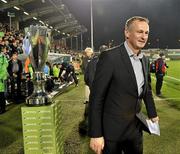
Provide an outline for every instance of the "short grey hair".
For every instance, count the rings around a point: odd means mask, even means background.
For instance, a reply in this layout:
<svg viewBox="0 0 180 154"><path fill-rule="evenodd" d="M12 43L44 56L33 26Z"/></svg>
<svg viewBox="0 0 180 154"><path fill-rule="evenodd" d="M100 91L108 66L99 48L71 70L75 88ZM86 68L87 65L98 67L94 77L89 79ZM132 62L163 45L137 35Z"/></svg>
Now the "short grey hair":
<svg viewBox="0 0 180 154"><path fill-rule="evenodd" d="M147 23L148 25L149 23L149 22L148 18L139 16L134 16L130 18L126 21L125 28L126 29L127 29L131 26L129 25L133 25L131 24L135 21L143 21Z"/></svg>
<svg viewBox="0 0 180 154"><path fill-rule="evenodd" d="M85 52L89 52L93 53L93 52L92 48L88 47L85 49Z"/></svg>

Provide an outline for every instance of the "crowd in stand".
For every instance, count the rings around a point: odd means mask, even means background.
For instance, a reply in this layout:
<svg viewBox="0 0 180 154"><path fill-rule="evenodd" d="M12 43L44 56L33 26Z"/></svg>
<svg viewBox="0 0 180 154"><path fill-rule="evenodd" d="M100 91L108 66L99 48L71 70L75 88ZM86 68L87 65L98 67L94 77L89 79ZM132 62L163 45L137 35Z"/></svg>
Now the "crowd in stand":
<svg viewBox="0 0 180 154"><path fill-rule="evenodd" d="M5 96L7 89L7 82L9 79L10 87L11 90L10 90L9 94L12 94L8 97L15 99L16 98L20 98L21 94L21 77L23 66L22 67L22 63L19 59L18 61L18 54L23 53L22 46L23 39L24 35L19 31L14 31L16 30L9 31L8 26L5 24L0 24L1 37L0 38L0 73L0 83L1 89L0 87L1 98L0 109L0 113L4 113L5 111L5 107L6 103L5 100ZM15 95L14 91L16 91L16 97Z"/></svg>
<svg viewBox="0 0 180 154"><path fill-rule="evenodd" d="M5 47L6 47L7 53L8 56L11 57L13 52L16 51L19 53L23 53L22 46L23 42L24 34L19 31L13 30L9 31L8 27L5 25L4 27L1 23L0 26L0 31L3 32L3 36L0 37L0 48Z"/></svg>

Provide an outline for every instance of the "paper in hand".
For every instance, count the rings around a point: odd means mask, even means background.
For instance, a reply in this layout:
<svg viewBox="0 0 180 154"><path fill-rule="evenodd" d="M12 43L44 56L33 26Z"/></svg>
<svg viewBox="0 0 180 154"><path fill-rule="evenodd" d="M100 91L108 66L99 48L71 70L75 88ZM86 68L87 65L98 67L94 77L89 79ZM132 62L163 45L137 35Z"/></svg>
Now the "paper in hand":
<svg viewBox="0 0 180 154"><path fill-rule="evenodd" d="M160 136L160 130L158 120L157 122L153 122L149 119L146 119L147 124L149 129L152 135L153 134Z"/></svg>
<svg viewBox="0 0 180 154"><path fill-rule="evenodd" d="M149 119L141 112L137 113L136 114L137 119L138 118L141 123L142 130L143 130L149 133L150 134L154 134L160 136L160 130L159 123L158 122L154 122L154 123Z"/></svg>

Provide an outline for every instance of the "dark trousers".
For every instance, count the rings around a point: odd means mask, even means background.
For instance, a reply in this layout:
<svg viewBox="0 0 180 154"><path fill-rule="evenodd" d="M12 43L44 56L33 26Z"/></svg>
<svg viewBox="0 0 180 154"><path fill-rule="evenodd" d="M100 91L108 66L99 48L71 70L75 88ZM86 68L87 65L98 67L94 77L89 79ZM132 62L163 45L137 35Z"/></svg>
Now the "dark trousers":
<svg viewBox="0 0 180 154"><path fill-rule="evenodd" d="M13 99L18 99L18 97L21 97L21 79L19 78L14 78L14 76L11 80L10 85L11 83L11 94Z"/></svg>
<svg viewBox="0 0 180 154"><path fill-rule="evenodd" d="M139 131L139 135L138 133L135 137L130 137L127 139L123 141L117 142L113 141L109 141L105 140L105 146L103 152L103 154L143 154L143 141L142 132L140 133Z"/></svg>
<svg viewBox="0 0 180 154"><path fill-rule="evenodd" d="M54 80L52 79L47 79L45 83L45 90L48 92L52 92L55 84L54 85Z"/></svg>
<svg viewBox="0 0 180 154"><path fill-rule="evenodd" d="M71 78L73 78L76 85L77 83L78 85L78 80L76 76L74 71L70 71L72 72L66 72L65 77L66 75L68 83L70 80L71 82Z"/></svg>
<svg viewBox="0 0 180 154"><path fill-rule="evenodd" d="M164 78L163 74L156 74L156 93L157 95L161 94L161 90L163 82L163 76Z"/></svg>
<svg viewBox="0 0 180 154"><path fill-rule="evenodd" d="M78 80L75 74L75 71L74 73L73 71L72 76L74 80L75 84L78 84Z"/></svg>
<svg viewBox="0 0 180 154"><path fill-rule="evenodd" d="M5 111L5 107L6 105L4 92L0 92L0 111L1 113Z"/></svg>

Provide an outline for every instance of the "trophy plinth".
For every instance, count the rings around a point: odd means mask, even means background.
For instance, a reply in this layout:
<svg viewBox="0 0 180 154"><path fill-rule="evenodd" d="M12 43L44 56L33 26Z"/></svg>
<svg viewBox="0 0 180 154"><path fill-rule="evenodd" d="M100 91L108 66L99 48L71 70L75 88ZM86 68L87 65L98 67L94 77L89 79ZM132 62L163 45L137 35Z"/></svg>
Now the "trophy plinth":
<svg viewBox="0 0 180 154"><path fill-rule="evenodd" d="M47 58L50 45L50 31L47 27L43 26L35 26L31 25L28 29L26 37L26 41L28 41L28 50L30 61L32 65L34 71L33 76L33 82L34 90L31 96L29 96L26 100L26 105L31 106L36 106L47 105L51 103L52 102L50 98L48 96L46 92L44 87L45 83L45 80L43 71L45 63Z"/></svg>

